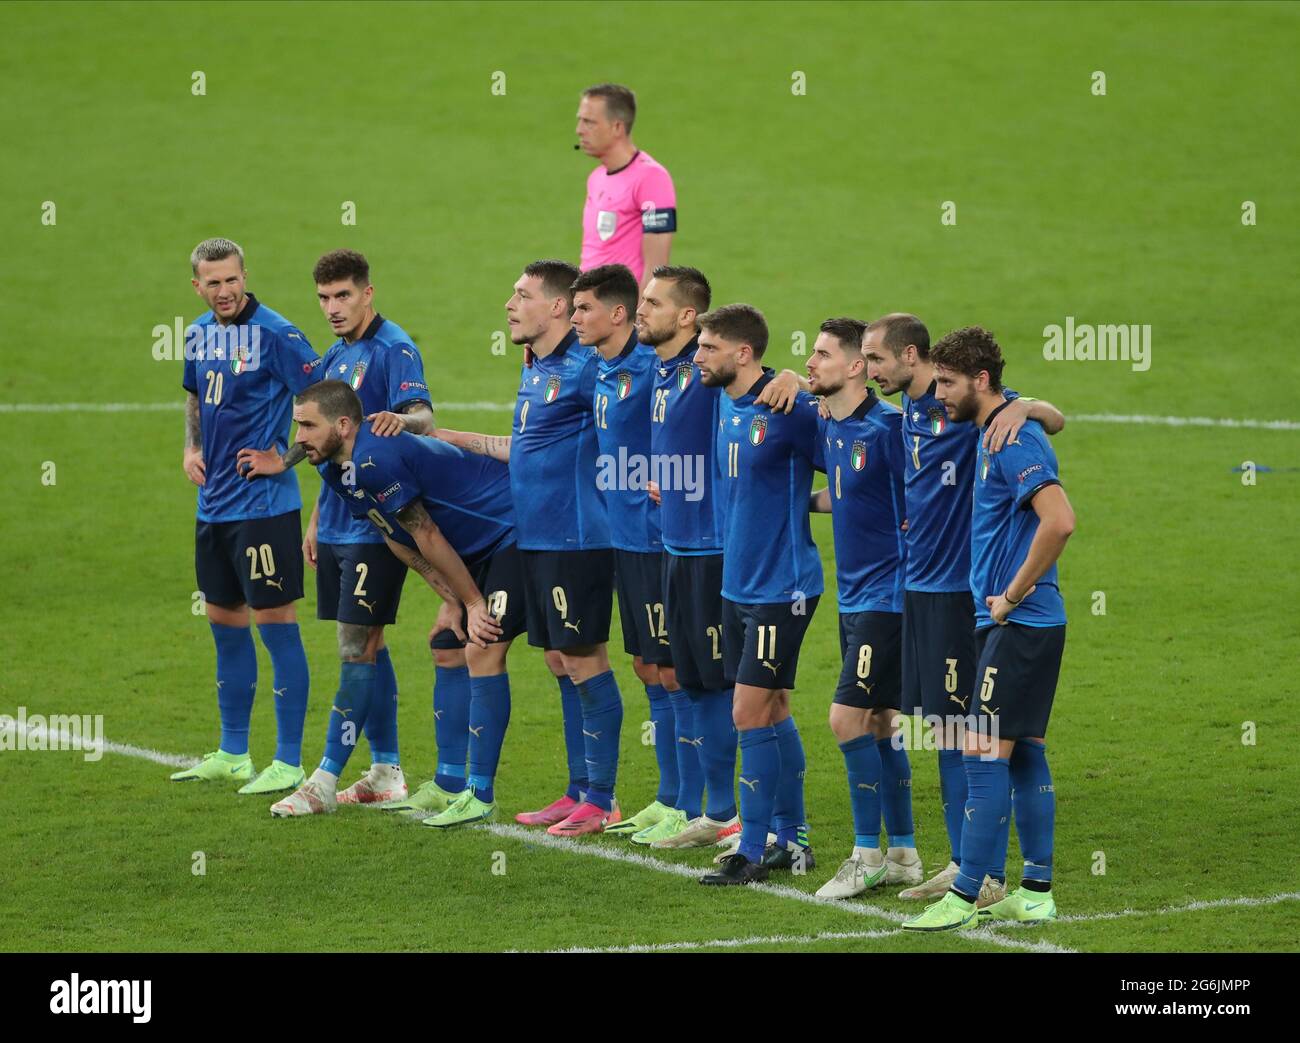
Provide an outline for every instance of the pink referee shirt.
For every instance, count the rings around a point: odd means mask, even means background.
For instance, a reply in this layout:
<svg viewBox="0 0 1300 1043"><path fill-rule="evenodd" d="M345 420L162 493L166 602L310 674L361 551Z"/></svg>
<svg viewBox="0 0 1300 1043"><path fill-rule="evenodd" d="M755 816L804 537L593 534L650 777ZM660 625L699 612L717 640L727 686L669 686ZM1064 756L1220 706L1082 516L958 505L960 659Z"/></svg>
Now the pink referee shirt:
<svg viewBox="0 0 1300 1043"><path fill-rule="evenodd" d="M630 268L640 283L643 276L642 236L646 233L668 233L676 231L676 202L673 182L667 170L643 150L639 150L627 165L611 173L601 164L589 175L583 218L583 242L580 267L583 271L606 264L623 264Z"/></svg>

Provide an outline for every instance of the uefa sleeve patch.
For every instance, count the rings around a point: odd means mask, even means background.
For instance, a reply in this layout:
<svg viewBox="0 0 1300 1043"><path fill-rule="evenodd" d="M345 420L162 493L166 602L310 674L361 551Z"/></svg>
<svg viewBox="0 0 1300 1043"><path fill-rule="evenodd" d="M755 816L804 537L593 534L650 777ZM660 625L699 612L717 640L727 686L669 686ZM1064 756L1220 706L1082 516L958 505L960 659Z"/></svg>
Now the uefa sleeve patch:
<svg viewBox="0 0 1300 1043"><path fill-rule="evenodd" d="M677 231L676 208L655 209L649 208L643 211L642 218L643 231L647 233L669 233Z"/></svg>

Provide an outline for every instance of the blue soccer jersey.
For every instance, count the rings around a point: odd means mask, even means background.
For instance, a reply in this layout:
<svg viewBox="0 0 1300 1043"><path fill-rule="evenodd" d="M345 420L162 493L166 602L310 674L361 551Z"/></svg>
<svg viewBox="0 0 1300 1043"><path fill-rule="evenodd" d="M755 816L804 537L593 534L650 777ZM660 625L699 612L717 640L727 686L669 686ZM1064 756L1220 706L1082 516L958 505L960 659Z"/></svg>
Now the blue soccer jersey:
<svg viewBox="0 0 1300 1043"><path fill-rule="evenodd" d="M654 478L659 482L661 499L660 518L664 548L677 555L716 554L722 551L722 529L714 498L714 486L717 479L715 445L721 388L705 386L692 359L699 347L694 337L676 357L657 363L651 413L651 442Z"/></svg>
<svg viewBox="0 0 1300 1043"><path fill-rule="evenodd" d="M820 419L815 466L828 474L834 539L839 611L843 613L903 611L905 540L901 527L904 517L904 457L901 435L902 413L870 392L859 408L842 420Z"/></svg>
<svg viewBox="0 0 1300 1043"><path fill-rule="evenodd" d="M198 330L187 338L182 387L198 396L205 481L198 491L197 519L212 523L276 516L302 507L298 483L292 472L251 481L236 473L236 457L241 448L287 450L293 395L320 378L321 362L302 332L277 313L263 305L250 292L244 307L231 325L222 328L210 310L192 323Z"/></svg>
<svg viewBox="0 0 1300 1043"><path fill-rule="evenodd" d="M409 336L397 325L377 314L363 333L353 344L341 338L327 350L320 370L321 378L346 380L361 398L363 416L382 411L399 412L403 406L415 401L430 402L420 353ZM319 498L318 541L327 544L382 543L382 537L372 524L351 517L340 498L330 495L323 486Z"/></svg>
<svg viewBox="0 0 1300 1043"><path fill-rule="evenodd" d="M651 406L655 371L659 362L652 348L639 344L633 334L620 354L611 360L599 359L593 406L599 451L597 483L604 497L613 547L642 554L661 551L659 509L650 499L647 489L651 454Z"/></svg>
<svg viewBox="0 0 1300 1043"><path fill-rule="evenodd" d="M1026 421L1014 442L1009 442L995 455L980 448L973 503L970 586L975 602L976 629L993 625L985 598L1003 593L1025 560L1040 522L1031 502L1034 496L1048 485L1060 484L1057 459L1043 428L1035 421ZM1011 622L1036 627L1064 626L1066 620L1056 563L1036 582L1036 589L1006 617Z"/></svg>
<svg viewBox="0 0 1300 1043"><path fill-rule="evenodd" d="M339 499L351 516L364 521L382 535L413 548L416 544L397 519L397 513L418 498L449 544L468 565L474 565L514 541L514 514L507 466L500 461L468 452L437 439L406 433L385 437L373 435L370 423L362 423L353 448L351 466L327 463L318 467L329 496Z"/></svg>
<svg viewBox="0 0 1300 1043"><path fill-rule="evenodd" d="M754 400L773 376L765 374L743 395L734 400L725 393L719 398L719 424L716 452L721 476L717 488L724 538L723 597L738 604L774 604L822 594L824 588L820 556L812 538L808 510L818 429L817 401L813 396L801 392L791 413L774 412Z"/></svg>
<svg viewBox="0 0 1300 1043"><path fill-rule="evenodd" d="M951 592L967 590L969 583L970 559L970 516L969 503L981 433L972 422L954 422L949 419L943 404L935 397L936 384L932 381L926 392L916 400L902 395L902 434L904 447L907 526L906 589L924 592ZM1008 399L1016 397L1014 392L1006 391Z"/></svg>
<svg viewBox="0 0 1300 1043"><path fill-rule="evenodd" d="M554 351L522 370L513 423L509 470L517 522L518 545L521 549L558 551L611 548L610 529L603 500L597 485L597 442L593 410L599 358L593 349L580 345L572 329Z"/></svg>

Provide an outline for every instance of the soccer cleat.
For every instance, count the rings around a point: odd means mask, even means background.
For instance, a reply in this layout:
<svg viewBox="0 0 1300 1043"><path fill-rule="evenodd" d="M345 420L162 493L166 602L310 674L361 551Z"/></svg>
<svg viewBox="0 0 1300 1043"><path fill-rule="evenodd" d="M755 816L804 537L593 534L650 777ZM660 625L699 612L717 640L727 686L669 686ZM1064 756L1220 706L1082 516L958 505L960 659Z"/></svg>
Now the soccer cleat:
<svg viewBox="0 0 1300 1043"><path fill-rule="evenodd" d="M706 874L700 878L700 884L708 886L742 886L765 880L769 871L763 865L749 861L745 856L737 853L726 855L721 864L721 868Z"/></svg>
<svg viewBox="0 0 1300 1043"><path fill-rule="evenodd" d="M566 794L546 807L537 811L520 813L515 816L517 822L527 825L550 826L566 819L579 804Z"/></svg>
<svg viewBox="0 0 1300 1043"><path fill-rule="evenodd" d="M718 831L718 837L717 846L730 848L734 850L739 841L732 839L739 835L742 830L742 825L738 817L732 819L730 824Z"/></svg>
<svg viewBox="0 0 1300 1043"><path fill-rule="evenodd" d="M887 869L883 884L893 886L900 884L915 885L922 883L924 879L923 863L914 852L911 861L892 859L887 856L885 862Z"/></svg>
<svg viewBox="0 0 1300 1043"><path fill-rule="evenodd" d="M255 773L253 764L249 755L235 755L218 750L204 755L198 764L170 775L170 781L221 781L246 783L252 779Z"/></svg>
<svg viewBox="0 0 1300 1043"><path fill-rule="evenodd" d="M976 925L977 913L975 903L966 900L950 890L938 901L927 907L922 913L903 922L900 926L905 930L923 932L935 932L966 929Z"/></svg>
<svg viewBox="0 0 1300 1043"><path fill-rule="evenodd" d="M242 795L255 795L295 789L305 781L305 773L301 766L290 765L278 760L272 760L271 765L260 773L251 781L237 791Z"/></svg>
<svg viewBox="0 0 1300 1043"><path fill-rule="evenodd" d="M670 809L668 814L653 825L636 832L629 838L632 843L640 845L652 845L656 841L673 837L680 833L687 826L688 822L685 812L678 809Z"/></svg>
<svg viewBox="0 0 1300 1043"><path fill-rule="evenodd" d="M422 825L435 828L444 829L490 820L495 815L496 803L486 803L478 799L472 789L466 789L442 812L432 817L423 820Z"/></svg>
<svg viewBox="0 0 1300 1043"><path fill-rule="evenodd" d="M342 804L378 804L403 800L407 795L408 791L401 768L397 764L373 764L368 771L356 782L337 794L337 803Z"/></svg>
<svg viewBox="0 0 1300 1043"><path fill-rule="evenodd" d="M986 874L976 901L977 909L982 909L993 905L1005 898L1007 893L1005 882L997 880Z"/></svg>
<svg viewBox="0 0 1300 1043"><path fill-rule="evenodd" d="M721 832L719 836L726 834L717 843L718 847L722 849L713 859L714 864L721 864L725 858L737 853L741 840L741 828L738 821L735 826ZM776 834L768 832L765 842L765 849L776 843L777 839Z"/></svg>
<svg viewBox="0 0 1300 1043"><path fill-rule="evenodd" d="M606 833L631 835L653 826L667 817L675 810L657 800L634 815L617 823L606 827Z"/></svg>
<svg viewBox="0 0 1300 1043"><path fill-rule="evenodd" d="M811 847L793 843L782 846L773 843L766 846L761 865L770 871L790 871L802 874L816 867L815 859Z"/></svg>
<svg viewBox="0 0 1300 1043"><path fill-rule="evenodd" d="M273 818L296 817L335 812L337 807L336 795L313 780L309 780L288 796L270 807Z"/></svg>
<svg viewBox="0 0 1300 1043"><path fill-rule="evenodd" d="M826 899L844 899L854 897L882 884L886 881L888 872L888 862L883 859L879 865L871 865L856 852L843 862L832 879L826 882L816 893L816 897Z"/></svg>
<svg viewBox="0 0 1300 1043"><path fill-rule="evenodd" d="M904 890L899 893L898 897L905 900L930 899L939 899L949 890L954 882L959 871L958 865L954 862L950 861L944 869L928 880L918 885Z"/></svg>
<svg viewBox="0 0 1300 1043"><path fill-rule="evenodd" d="M651 846L656 849L678 849L708 846L717 843L721 831L738 822L735 818L727 822L719 822L704 815L700 817L690 820L682 831L671 837L656 841Z"/></svg>
<svg viewBox="0 0 1300 1043"><path fill-rule="evenodd" d="M378 807L384 810L394 811L409 817L420 819L430 817L444 811L466 791L454 793L445 790L437 785L436 781L431 779L422 785L410 796L380 803Z"/></svg>
<svg viewBox="0 0 1300 1043"><path fill-rule="evenodd" d="M1027 890L1022 885L999 901L980 908L977 912L981 922L989 920L1007 920L1032 923L1057 920L1057 909L1051 892L1039 892Z"/></svg>
<svg viewBox="0 0 1300 1043"><path fill-rule="evenodd" d="M587 801L578 805L567 818L547 828L548 834L558 836L576 836L603 832L607 825L621 822L621 812L615 799L609 812Z"/></svg>

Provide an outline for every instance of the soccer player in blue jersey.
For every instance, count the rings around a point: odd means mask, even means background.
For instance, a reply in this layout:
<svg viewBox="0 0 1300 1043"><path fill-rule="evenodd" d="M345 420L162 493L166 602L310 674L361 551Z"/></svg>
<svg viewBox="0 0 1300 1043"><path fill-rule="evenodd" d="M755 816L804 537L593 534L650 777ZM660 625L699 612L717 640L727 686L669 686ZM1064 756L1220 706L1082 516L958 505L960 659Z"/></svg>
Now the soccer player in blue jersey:
<svg viewBox="0 0 1300 1043"><path fill-rule="evenodd" d="M651 415L652 471L657 477L651 489L659 501L664 549L663 587L670 652L685 701L674 700L680 786L677 812L631 838L661 850L719 844L732 847L739 837L735 787L736 735L733 719L733 678L726 673L722 649L722 529L714 498L715 454L720 388L706 385L694 360L698 347L698 317L708 311L712 292L705 274L690 266L659 266L644 289L637 313L638 341L653 346L658 359ZM784 371L762 390L759 401L785 411L793 408L799 381L791 371ZM707 785L707 802L701 806L701 788Z"/></svg>
<svg viewBox="0 0 1300 1043"><path fill-rule="evenodd" d="M659 509L648 496L651 450L651 405L657 358L653 349L637 342L634 319L640 293L635 275L625 265L604 265L582 273L573 284L574 302L573 325L582 344L594 347L600 357L594 401L595 428L599 450L597 484L605 499L615 557L615 579L625 651L633 657L633 669L647 692L659 779L655 800L640 811L605 830L630 837L674 814L686 817L676 806L680 786L673 697L686 701L675 680L665 622ZM699 791L687 808L699 815Z"/></svg>
<svg viewBox="0 0 1300 1043"><path fill-rule="evenodd" d="M855 832L854 850L816 895L826 898L849 898L882 884L920 883L924 874L915 847L911 800L911 771L907 751L891 741L902 704L901 677L904 540L903 454L900 410L878 398L866 385L866 364L860 350L866 324L850 317L823 321L807 364L811 389L830 416L820 419L814 465L829 477L829 487L812 494L811 510L832 515L837 580L842 671L830 710L830 726L844 756ZM885 853L878 849L882 812L889 845Z"/></svg>
<svg viewBox="0 0 1300 1043"><path fill-rule="evenodd" d="M960 869L944 897L901 926L908 930L929 931L960 929L983 917L1032 922L1056 919L1056 906L1051 890L1055 808L1054 787L1046 759L1044 739L1060 672L1066 620L1056 564L1075 526L1074 514L1060 482L1057 458L1040 423L1029 421L995 454L981 446L976 470L971 531L970 587L974 596L977 640L978 728L965 731L963 761L968 781ZM986 431L996 417L1011 408L1002 391L1003 354L992 334L978 326L952 332L935 344L930 356L936 368L936 395L951 422L970 422ZM996 903L976 910L982 880L1006 875L1007 827L1013 809L1025 863L1021 886Z"/></svg>
<svg viewBox="0 0 1300 1043"><path fill-rule="evenodd" d="M516 820L527 825L546 825L552 835L572 836L598 832L622 819L614 794L623 711L618 685L608 663L607 640L612 614L614 558L605 506L597 485L597 447L594 406L601 356L580 344L571 324L576 267L558 259L531 262L516 282L506 308L512 342L526 347L511 436L497 437L439 429L438 436L470 450L508 460L527 595L529 644L546 649L547 662L560 686L570 781L565 794L542 809L517 815Z"/></svg>
<svg viewBox="0 0 1300 1043"><path fill-rule="evenodd" d="M736 852L723 858L721 868L700 878L704 885L742 885L765 879L772 869L803 871L816 865L807 839L803 800L804 750L789 705L802 641L824 587L820 558L811 536L808 511L818 425L817 400L803 392L788 415L758 404L757 396L773 378L760 365L769 335L762 313L747 304L726 305L702 316L696 362L706 385L721 387L716 451L720 475L717 495L723 523L723 608L722 649L727 673L736 679L733 718L739 735L741 840ZM776 831L776 843L766 844L770 824Z"/></svg>
<svg viewBox="0 0 1300 1043"><path fill-rule="evenodd" d="M337 621L339 655L352 654L374 640L383 693L373 707L366 729L374 763L359 781L337 794L339 803L401 803L408 794L398 752L396 675L383 636L384 627L395 622L407 567L390 552L373 524L350 517L343 502L322 487L303 541L303 553L317 573L317 618ZM376 312L367 258L355 251L343 249L324 254L312 269L318 302L338 339L327 351L319 373L325 378L346 380L357 393L377 435L432 433L431 404L418 348L406 331ZM450 783L455 792L430 810L440 810L464 789L464 722L469 702L469 680L460 650L462 668L456 676L460 726L454 745L460 751L458 776ZM248 448L240 452L240 461L251 479L297 463L301 449L296 444L285 457ZM433 789L426 784L424 797Z"/></svg>
<svg viewBox="0 0 1300 1043"><path fill-rule="evenodd" d="M297 443L304 447L311 462L319 467L329 495L345 504L351 515L374 526L398 558L421 573L443 596L464 606L463 631L471 643L467 651L473 694L468 725L470 784L446 810L426 821L427 826L448 827L488 819L495 809L494 776L511 705L504 662L510 639L523 630L522 579L515 543L508 475L503 464L471 455L445 443L407 433L384 437L375 434L373 422L364 422L361 400L347 382L329 379L301 392L293 415L298 424ZM320 767L297 791L270 809L276 818L334 811L337 782L360 730L376 711L376 703L388 697L377 663L379 634L371 633L361 646L347 646Z"/></svg>
<svg viewBox="0 0 1300 1043"><path fill-rule="evenodd" d="M317 379L321 362L300 330L247 292L244 256L239 246L226 238L201 241L191 255L194 289L210 309L194 323L188 340L182 385L187 392L184 462L185 475L199 488L195 537L195 568L216 648L216 680L221 729L220 746L195 766L172 774L174 781L208 780L245 783L239 792L252 795L294 788L302 779L301 746L308 691L308 668L293 603L302 597L302 566L299 549L301 500L296 479L291 473L252 486L237 474L237 450L245 444L287 446L292 395ZM257 660L249 622L250 609L272 661L277 743L273 763L255 778L248 745L250 717L257 683Z"/></svg>
<svg viewBox="0 0 1300 1043"><path fill-rule="evenodd" d="M944 817L951 849L951 861L928 881L899 893L904 900L938 898L949 889L959 870L967 784L957 726L970 712L975 686L976 649L973 606L969 589L970 555L970 497L981 438L995 451L1032 416L1050 434L1062 429L1065 418L1047 402L1014 401L998 415L983 436L974 424L951 420L937 397L928 330L914 314L894 313L870 323L862 343L869 375L886 395L902 392L906 514L908 523L903 631L903 710L921 714L935 729ZM987 903L1000 899L1001 885L991 879L981 900Z"/></svg>

